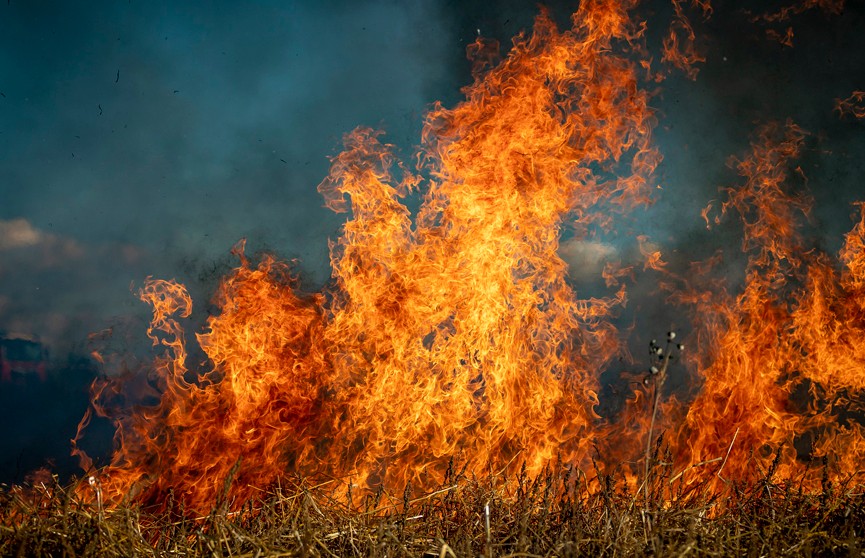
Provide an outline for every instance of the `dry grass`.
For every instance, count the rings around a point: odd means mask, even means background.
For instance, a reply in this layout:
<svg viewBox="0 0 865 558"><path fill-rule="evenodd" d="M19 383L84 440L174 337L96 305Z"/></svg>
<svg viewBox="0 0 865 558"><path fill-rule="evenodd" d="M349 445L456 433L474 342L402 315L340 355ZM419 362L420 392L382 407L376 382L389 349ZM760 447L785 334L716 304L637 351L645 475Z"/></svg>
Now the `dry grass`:
<svg viewBox="0 0 865 558"><path fill-rule="evenodd" d="M492 477L483 480L454 474L438 491L413 497L410 487L400 496L381 492L363 497L358 509L349 509L343 502L360 496L347 493L345 484L277 486L233 513L218 505L207 517L188 517L179 506L167 503L175 511L154 513L133 505L101 511L96 504L83 504L72 495L74 487L43 483L28 487L3 487L0 498L0 553L4 556L341 556L687 556L864 556L865 497L859 486L833 486L826 481L818 494L805 493L789 483L773 482L771 471L758 482L745 486L732 484L726 495L709 497L697 486L683 484L656 453L650 490L634 493L615 475L587 474L565 467L533 479L521 474L512 478Z"/></svg>

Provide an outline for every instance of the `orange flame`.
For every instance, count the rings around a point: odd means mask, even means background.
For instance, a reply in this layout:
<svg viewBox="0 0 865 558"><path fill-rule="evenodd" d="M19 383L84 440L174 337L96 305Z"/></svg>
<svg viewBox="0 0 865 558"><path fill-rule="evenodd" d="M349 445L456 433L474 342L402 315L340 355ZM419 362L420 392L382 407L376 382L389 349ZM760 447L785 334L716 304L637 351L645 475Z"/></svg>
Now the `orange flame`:
<svg viewBox="0 0 865 558"><path fill-rule="evenodd" d="M267 255L255 266L246 259L242 242L234 248L241 264L223 280L214 301L218 311L196 337L207 363L191 366L182 320L191 315L192 301L182 284L148 279L138 296L154 309L148 337L160 351L138 399L131 399L128 380L113 377L94 385L94 412L113 420L117 431L111 464L99 472L100 497L109 505L126 498L165 507L170 500L202 514L217 505L238 506L272 483L295 474L321 481L337 479L352 486L427 489L442 483L453 459L462 460L473 474L497 473L523 464L531 475L557 460L583 466L596 443L608 463L634 463L628 480L637 486L654 434L667 429L674 461L683 473L714 462L709 486L721 491L730 479L747 480L776 463L778 474L815 481L807 459L825 458L836 475L852 474L865 454L865 434L861 423L865 334L865 204L837 262L809 246L798 226L810 209L810 197L790 192L791 168L806 142L806 133L792 122L760 128L748 156L732 161L744 184L726 190L714 223L733 213L741 219L748 262L741 294L712 274L722 255L692 265L687 275L677 276L646 236L636 235L646 274L655 274L671 305L690 311L694 329L684 363L700 390L691 400L664 393L665 366L640 383L619 420L605 423L596 413L601 375L616 357L630 356L612 317L628 301L624 282L636 267L608 261L601 275L610 291L606 297L580 298L559 251L563 231L582 241L613 226L615 217L649 201L650 180L661 158L651 141L655 118L638 77L648 65L641 43L643 27L628 18L636 2L583 1L570 30L560 32L546 13L540 14L530 35L517 37L509 54L498 62L498 45L480 38L468 48L474 64L474 82L463 90L466 100L450 110L437 103L426 117L415 169L405 166L377 131L361 127L348 135L319 190L330 209L352 215L330 247L332 281L322 293L302 294L288 266ZM401 199L413 192L424 197L414 217ZM670 359L673 335L667 348L651 343L652 358ZM709 2L695 2L708 14Z"/></svg>
<svg viewBox="0 0 865 558"><path fill-rule="evenodd" d="M696 79L698 72L697 64L705 62L705 58L698 50L696 46L696 35L692 25L682 6L682 0L672 0L675 16L669 27L668 35L663 39L662 56L662 61L667 62L682 71L692 80ZM691 0L692 7L700 7L704 18L708 18L713 10L708 0Z"/></svg>
<svg viewBox="0 0 865 558"><path fill-rule="evenodd" d="M843 100L839 99L836 99L835 104L835 109L839 114L842 117L849 114L858 119L862 119L865 118L865 91L854 91L849 97Z"/></svg>
<svg viewBox="0 0 865 558"><path fill-rule="evenodd" d="M352 212L340 238L331 245L332 286L321 295L301 296L284 265L267 257L254 269L236 248L242 265L224 280L215 301L221 310L197 339L213 368L194 380L186 364L187 350L179 318L189 315L192 301L179 283L148 280L139 296L155 309L150 338L166 352L153 367L160 402L116 419L117 449L101 483L108 502L131 493L146 502L160 502L170 490L191 509L209 510L232 476L230 497L242 502L256 490L291 472L370 485L430 487L442 481L451 458L464 457L476 473L502 470L519 459L532 474L556 457L579 462L591 444L599 371L619 351L620 337L605 318L626 299L623 286L609 298L579 299L567 279L567 266L557 253L561 228L570 219L578 235L611 225L614 214L648 202L648 179L661 158L651 143L653 113L636 77L639 66L618 52L641 38L621 1L586 1L573 17L573 30L560 32L543 12L529 37L518 36L509 55L497 66L482 40L468 47L475 60L475 82L464 90L467 100L451 110L437 104L426 117L418 169L427 178L423 204L414 220L399 199L425 182L400 164L378 132L361 128L345 137L345 150L333 159L330 173L319 189L331 210ZM119 392L110 382L97 391L95 410L107 416L110 408L100 400Z"/></svg>
<svg viewBox="0 0 865 558"><path fill-rule="evenodd" d="M771 25L778 25L791 20L794 17L813 9L819 9L827 15L840 15L843 11L847 0L799 0L801 1L784 6L773 12L768 12L752 16L751 22L761 22ZM768 28L766 32L767 37L785 46L793 48L794 31L792 26L788 26L783 30Z"/></svg>
<svg viewBox="0 0 865 558"><path fill-rule="evenodd" d="M766 33L767 37L787 47L792 48L794 47L794 32L792 27L788 26L783 34L773 29L767 29Z"/></svg>
<svg viewBox="0 0 865 558"><path fill-rule="evenodd" d="M863 454L862 425L840 421L839 413L856 411L855 393L865 387L855 370L861 370L863 324L855 291L862 284L863 221L848 236L841 258L848 270L839 278L831 258L805 246L796 223L810 211L809 198L790 194L785 187L789 165L802 149L805 133L791 122L782 131L776 126L763 127L749 157L736 162L736 168L746 181L742 187L729 189L721 213L736 211L742 220L745 232L743 249L750 255L743 293L734 298L717 294L693 301L703 326L698 333L699 345L712 349L696 361L703 383L700 393L690 405L676 442L683 467L725 456L723 472L713 482L719 489L725 479L750 479L766 472L777 457L777 473L785 478L802 477L805 484L816 482L815 471L808 471L806 457L832 456L837 474L855 473Z"/></svg>
<svg viewBox="0 0 865 558"><path fill-rule="evenodd" d="M755 20L762 20L768 22L777 22L789 20L793 16L798 15L812 9L818 9L829 15L840 15L843 11L847 0L800 0L799 2L793 3L782 7L775 12L766 13L756 17Z"/></svg>
<svg viewBox="0 0 865 558"><path fill-rule="evenodd" d="M657 271L661 271L666 267L667 263L663 261L661 252L656 244L652 243L646 235L638 235L636 238L641 255L645 258L645 261L643 269L652 269Z"/></svg>

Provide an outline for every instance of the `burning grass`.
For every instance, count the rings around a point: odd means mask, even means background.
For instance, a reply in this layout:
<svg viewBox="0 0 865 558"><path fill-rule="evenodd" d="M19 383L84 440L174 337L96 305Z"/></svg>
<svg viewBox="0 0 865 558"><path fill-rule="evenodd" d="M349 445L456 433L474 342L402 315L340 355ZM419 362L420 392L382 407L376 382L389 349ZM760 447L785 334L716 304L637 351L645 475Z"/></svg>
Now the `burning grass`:
<svg viewBox="0 0 865 558"><path fill-rule="evenodd" d="M53 479L27 487L4 487L0 495L0 554L7 556L144 556L148 555L277 556L643 556L725 555L750 556L865 555L861 526L865 524L865 499L862 485L851 482L831 483L825 465L821 490L806 492L799 483L777 480L773 466L752 483L729 483L722 495L707 491L707 483L689 484L687 474L676 474L663 452L655 450L650 490L635 492L618 472L583 471L560 464L532 478L523 469L514 475L492 474L480 479L451 471L444 485L427 494L415 495L409 485L401 495L383 492L355 495L348 484L337 481L311 486L302 481L274 485L233 512L224 499L206 515L195 517L173 504L156 514L135 503L105 509L77 498L78 485L61 486ZM719 472L719 463L704 465ZM345 504L361 498L352 508Z"/></svg>
<svg viewBox="0 0 865 558"><path fill-rule="evenodd" d="M627 334L616 325L639 273L621 261L604 269L605 296L580 294L559 251L563 238L589 243L615 232L618 218L652 202L652 185L662 155L651 138L658 116L651 106L651 58L644 49L644 27L630 16L637 2L583 1L564 32L543 12L531 33L519 35L507 57L496 63L499 45L480 38L468 48L476 70L464 102L449 110L436 103L426 117L415 169L403 164L375 130L360 128L350 134L319 189L330 209L351 214L331 248L332 279L321 292L303 293L289 266L269 255L250 263L240 242L234 251L241 263L221 281L206 327L194 337L207 362L196 366L183 321L192 314L192 300L183 284L149 279L138 294L154 311L147 334L157 353L145 371L149 390L141 396L121 373L99 380L75 442L88 480L59 487L55 480L2 492L3 554L98 555L518 555L861 555L862 474L865 440L862 370L865 352L865 206L861 204L838 256L818 250L804 232L812 205L800 159L809 135L792 121L759 125L748 150L730 160L739 182L722 190L717 213L702 212L708 228L737 220L742 230L743 284L726 282L717 258L692 262L686 272L667 265L658 244L638 234L644 278L691 329L680 337L669 331L665 347L650 342L650 372L630 356ZM112 420L116 435L111 462L99 469L77 445L93 415ZM627 402L619 417L598 417L600 376L617 362L626 362ZM680 360L698 390L689 396L663 389L671 359ZM402 200L411 193L423 198L415 215ZM681 33L693 35L677 7ZM700 58L682 55L686 67Z"/></svg>

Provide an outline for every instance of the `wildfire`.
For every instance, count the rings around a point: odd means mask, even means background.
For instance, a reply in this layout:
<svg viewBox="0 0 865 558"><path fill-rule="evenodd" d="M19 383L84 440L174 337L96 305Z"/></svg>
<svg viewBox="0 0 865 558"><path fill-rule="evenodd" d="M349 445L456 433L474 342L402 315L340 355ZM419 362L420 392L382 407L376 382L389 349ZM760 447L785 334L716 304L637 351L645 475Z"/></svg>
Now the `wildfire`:
<svg viewBox="0 0 865 558"><path fill-rule="evenodd" d="M676 290L669 299L689 313L695 329L684 364L702 384L693 402L664 397L660 381L649 398L644 386L635 391L629 416L611 424L596 415L601 374L616 357L627 357L626 338L612 323L616 313L628 301L623 279L633 271L611 263L604 270L609 296L581 298L558 251L563 232L589 242L595 233L611 229L616 217L650 201L652 174L662 158L651 141L655 118L640 70L650 66L642 44L644 26L632 22L633 1L583 1L564 32L542 12L530 34L517 36L508 55L498 62L498 45L481 37L468 48L476 67L472 84L464 88L465 100L451 109L436 104L427 114L415 168L404 165L377 131L362 128L348 134L319 190L331 210L351 213L331 251L332 281L321 293L301 293L288 265L266 256L256 265L246 259L242 241L233 250L241 264L222 281L214 301L219 310L196 337L208 364L191 368L182 320L193 311L190 296L178 282L147 279L138 296L154 310L148 336L162 352L150 368L151 404L131 405L123 378L110 378L94 385L93 410L115 421L117 445L110 464L97 473L106 506L128 497L159 506L170 500L204 513L219 502L241 505L260 490L292 474L366 487L424 490L442 483L454 459L479 476L524 467L532 475L555 462L586 465L593 445L603 446L607 462L639 462L651 434L666 429L677 466L682 470L725 456L716 485L767 469L779 451L779 474L805 475L808 458L827 458L838 476L854 472L865 451L863 425L838 413L861 412L856 399L865 387L861 372L865 356L865 212L847 239L838 264L806 245L797 227L811 205L808 198L788 192L789 168L804 146L805 132L793 124L762 128L749 155L734 163L744 185L727 189L714 224L730 213L741 218L749 261L744 289L736 296L711 276L712 261L695 264L693 276L676 277L646 235L637 237L645 268ZM671 41L664 55L687 70L702 59L693 51L678 59ZM424 201L414 217L402 198L418 192ZM677 1L677 30L695 39ZM693 2L709 15L709 2Z"/></svg>

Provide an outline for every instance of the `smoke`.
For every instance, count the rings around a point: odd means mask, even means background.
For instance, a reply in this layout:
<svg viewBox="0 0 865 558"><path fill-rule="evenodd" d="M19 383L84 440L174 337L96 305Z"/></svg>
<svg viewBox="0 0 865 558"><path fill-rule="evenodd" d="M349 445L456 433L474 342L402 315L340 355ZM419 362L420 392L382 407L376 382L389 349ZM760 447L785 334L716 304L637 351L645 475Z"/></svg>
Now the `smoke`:
<svg viewBox="0 0 865 558"><path fill-rule="evenodd" d="M164 5L97 3L81 9L61 2L54 5L10 2L0 20L2 115L0 174L0 216L21 235L31 234L30 254L18 258L17 282L7 272L2 294L10 298L44 300L47 292L75 291L54 310L75 316L83 292L97 292L111 300L99 302L90 329L101 329L99 320L125 313L130 281L141 282L146 275L176 276L193 284L241 238L246 237L252 250L264 249L300 259L310 280L320 283L328 277L326 239L335 235L341 220L323 207L315 186L327 172L327 158L339 145L342 134L360 124L386 127L391 138L408 148L417 136L421 115L445 69L440 52L448 35L430 2L392 3L388 2L295 4L261 3L254 6ZM138 254L114 273L105 273L106 262L80 255L63 261L64 278L55 282L44 276L37 295L30 287L29 269L46 255L35 235L58 239L113 259L113 251Z"/></svg>
<svg viewBox="0 0 865 558"><path fill-rule="evenodd" d="M439 82L445 81L449 35L435 2L346 2L237 4L97 2L82 6L59 2L13 2L0 5L0 228L0 330L37 335L51 350L51 378L68 377L67 354L89 354L88 334L109 329L141 333L149 310L130 293L148 276L175 277L191 286L200 322L216 281L233 261L227 251L241 238L249 238L250 252L266 250L298 260L306 283L320 284L329 277L327 239L335 236L342 219L324 208L316 189L344 133L361 124L385 127L391 140L408 150L417 139L423 109L436 98ZM16 431L7 455L26 445L34 455L57 456L57 445L40 441L40 434L74 426L75 417L56 424L45 415L27 416L6 406L0 416L4 432ZM42 389L40 405L79 409L86 396L78 391L71 402L61 391ZM20 466L4 463L0 479L14 478Z"/></svg>

